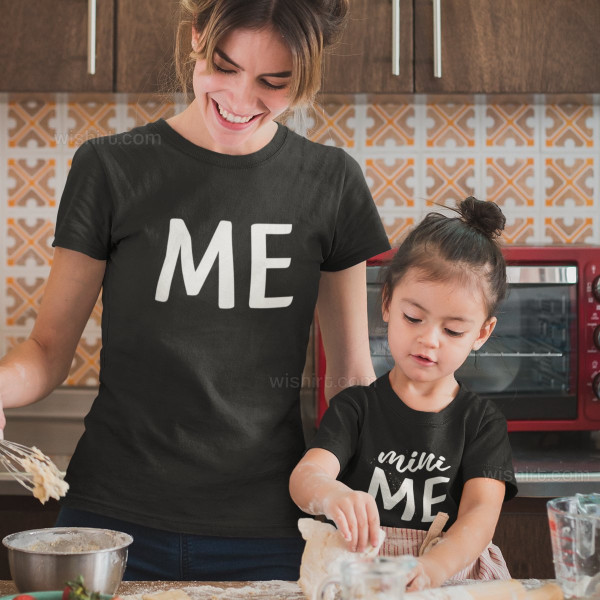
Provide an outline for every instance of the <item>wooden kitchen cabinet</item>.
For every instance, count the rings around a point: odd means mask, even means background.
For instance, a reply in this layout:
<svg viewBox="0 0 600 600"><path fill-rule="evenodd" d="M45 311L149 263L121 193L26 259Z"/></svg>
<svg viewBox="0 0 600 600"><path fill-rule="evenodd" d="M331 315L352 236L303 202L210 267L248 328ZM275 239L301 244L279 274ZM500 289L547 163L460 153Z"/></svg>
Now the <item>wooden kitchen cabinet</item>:
<svg viewBox="0 0 600 600"><path fill-rule="evenodd" d="M43 505L36 499L31 496L6 496L0 495L0 540L12 533L33 529L53 527L59 512L59 505L58 501L51 499ZM0 580L10 580L10 574L8 560L8 550L0 543Z"/></svg>
<svg viewBox="0 0 600 600"><path fill-rule="evenodd" d="M350 0L350 22L340 44L330 51L325 63L323 92L368 93L412 92L421 93L575 93L600 92L600 2L596 0L441 0L441 78L433 77L433 0L400 0L401 30L400 42L401 76L396 78L391 72L392 50L392 0Z"/></svg>
<svg viewBox="0 0 600 600"><path fill-rule="evenodd" d="M504 504L496 529L493 541L500 548L505 559L511 576L518 579L551 579L555 577L546 505L548 498L517 497Z"/></svg>
<svg viewBox="0 0 600 600"><path fill-rule="evenodd" d="M399 0L400 6L400 76L392 75L392 0L350 0L349 22L340 42L326 52L324 63L324 78L322 93L358 93L362 92L383 93L413 93L413 0Z"/></svg>
<svg viewBox="0 0 600 600"><path fill-rule="evenodd" d="M415 0L415 92L434 93L569 93L600 92L600 2L596 0L441 0L442 78L433 78L433 0Z"/></svg>
<svg viewBox="0 0 600 600"><path fill-rule="evenodd" d="M93 76L88 73L88 3L84 0L0 0L0 62L2 74L0 78L0 91L23 92L77 91L110 92L113 88L114 0L97 0L96 39L96 72Z"/></svg>
<svg viewBox="0 0 600 600"><path fill-rule="evenodd" d="M116 64L115 92L141 92L150 93L171 91L174 80L174 64L173 60L178 18L178 0L157 0L141 3L137 0L119 0L117 4L116 33Z"/></svg>
<svg viewBox="0 0 600 600"><path fill-rule="evenodd" d="M88 75L88 2L83 0L0 0L0 63L2 67L0 91L23 92L167 92L174 78L173 59L178 11L178 0L154 0L142 3L137 0L97 0L96 18L96 75Z"/></svg>

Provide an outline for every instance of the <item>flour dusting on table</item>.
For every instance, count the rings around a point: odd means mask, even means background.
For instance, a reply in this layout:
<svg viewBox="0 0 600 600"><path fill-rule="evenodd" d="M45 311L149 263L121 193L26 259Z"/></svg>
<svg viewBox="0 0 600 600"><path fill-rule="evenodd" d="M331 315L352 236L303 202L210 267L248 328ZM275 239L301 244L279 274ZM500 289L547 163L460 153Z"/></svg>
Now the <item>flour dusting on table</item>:
<svg viewBox="0 0 600 600"><path fill-rule="evenodd" d="M302 600L304 597L300 588L295 582L275 580L271 581L261 581L245 583L242 587L228 587L224 588L213 585L187 586L182 586L178 588L186 592L191 600L234 600L240 598L248 598L276 600ZM125 600L142 600L142 596L150 597L157 592L156 582L139 582L139 592L135 589L135 593L121 596ZM164 592L174 588L172 582L164 582ZM151 586L152 592L147 591Z"/></svg>

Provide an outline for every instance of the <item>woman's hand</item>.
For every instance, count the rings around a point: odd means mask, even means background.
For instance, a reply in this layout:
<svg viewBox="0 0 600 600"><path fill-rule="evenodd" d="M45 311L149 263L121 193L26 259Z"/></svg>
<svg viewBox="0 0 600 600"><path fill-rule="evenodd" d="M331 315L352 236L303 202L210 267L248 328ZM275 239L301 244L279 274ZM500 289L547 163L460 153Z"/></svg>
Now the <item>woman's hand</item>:
<svg viewBox="0 0 600 600"><path fill-rule="evenodd" d="M365 492L355 491L336 479L340 471L340 463L333 453L321 448L314 448L309 450L295 468L290 478L290 495L299 508L308 514L323 515L334 522L348 544L351 551L365 552L369 544L374 547L379 543L379 518L378 511L374 498Z"/></svg>
<svg viewBox="0 0 600 600"><path fill-rule="evenodd" d="M82 253L56 247L49 277L45 287L44 294L32 332L26 340L12 349L0 361L0 387L1 403L0 410L30 404L46 396L65 379L69 371L78 342L101 289L105 268L105 261L96 260ZM0 429L5 425L3 414L0 418Z"/></svg>
<svg viewBox="0 0 600 600"><path fill-rule="evenodd" d="M379 540L379 515L375 500L371 495L365 492L353 490L337 481L339 486L333 487L323 500L323 507L325 516L334 522L352 551L364 552L369 545L376 547Z"/></svg>

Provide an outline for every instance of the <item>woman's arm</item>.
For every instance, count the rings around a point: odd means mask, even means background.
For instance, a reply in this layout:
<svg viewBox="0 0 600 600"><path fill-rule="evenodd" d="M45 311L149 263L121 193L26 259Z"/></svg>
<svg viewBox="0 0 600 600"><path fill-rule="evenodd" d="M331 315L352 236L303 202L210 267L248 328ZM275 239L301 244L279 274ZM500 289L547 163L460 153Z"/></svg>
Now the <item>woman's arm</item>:
<svg viewBox="0 0 600 600"><path fill-rule="evenodd" d="M293 471L290 480L290 494L295 503L306 513L316 515L324 515L334 522L352 551L364 551L368 545L377 546L379 539L379 514L374 498L366 492L355 491L336 479L340 471L340 464L336 456L330 451L319 448L313 448L308 451Z"/></svg>
<svg viewBox="0 0 600 600"><path fill-rule="evenodd" d="M364 262L338 272L322 272L317 302L317 311L327 362L325 388L325 393L327 400L346 387L353 385L369 385L375 378L369 347L367 309L366 263Z"/></svg>
<svg viewBox="0 0 600 600"><path fill-rule="evenodd" d="M80 337L99 294L105 270L105 262L91 258L82 253L56 247L52 266L36 321L28 339L9 352L0 362L0 432L4 428L5 420L2 408L22 406L36 401L46 396L66 379Z"/></svg>
<svg viewBox="0 0 600 600"><path fill-rule="evenodd" d="M475 561L491 541L498 521L505 493L505 482L487 478L472 478L465 483L459 507L457 519L444 536L432 549L419 559L419 566L414 573L414 577L407 588L409 591L440 586L444 581Z"/></svg>

